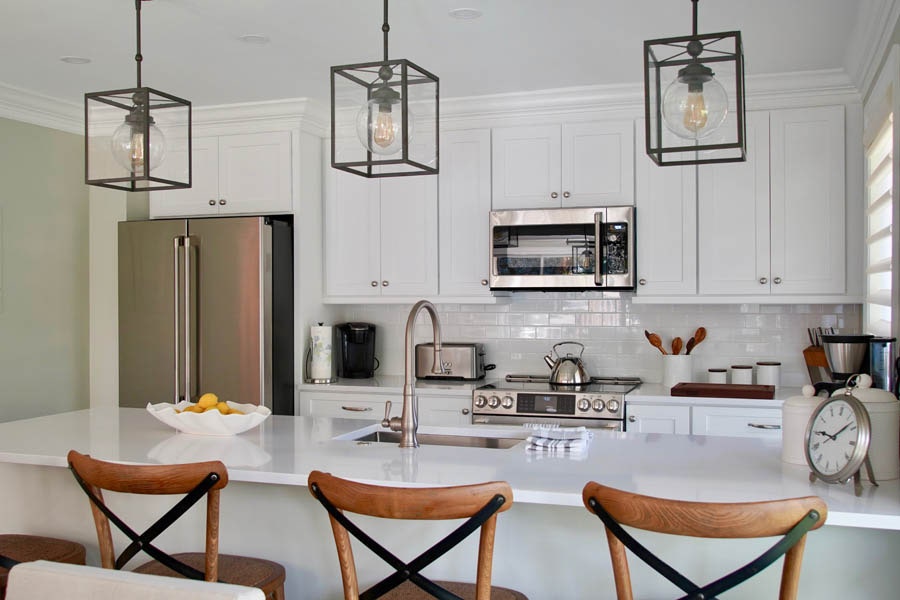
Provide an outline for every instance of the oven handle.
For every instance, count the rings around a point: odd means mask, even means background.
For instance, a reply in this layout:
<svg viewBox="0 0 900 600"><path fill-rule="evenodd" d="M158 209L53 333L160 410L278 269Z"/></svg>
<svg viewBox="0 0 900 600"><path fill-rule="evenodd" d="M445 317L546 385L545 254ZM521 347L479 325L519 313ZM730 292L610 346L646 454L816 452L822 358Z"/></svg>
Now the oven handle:
<svg viewBox="0 0 900 600"><path fill-rule="evenodd" d="M594 281L595 285L600 286L604 285L604 277L603 266L605 263L603 260L603 238L601 232L603 221L603 212L599 211L594 214L595 239L594 258L595 262L594 271Z"/></svg>

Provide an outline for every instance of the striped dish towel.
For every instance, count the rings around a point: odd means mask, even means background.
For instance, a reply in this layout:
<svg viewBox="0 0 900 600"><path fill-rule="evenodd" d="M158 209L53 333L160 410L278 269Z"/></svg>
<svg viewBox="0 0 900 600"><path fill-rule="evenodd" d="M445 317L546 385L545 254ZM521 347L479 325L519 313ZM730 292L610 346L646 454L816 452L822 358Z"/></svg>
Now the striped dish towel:
<svg viewBox="0 0 900 600"><path fill-rule="evenodd" d="M586 455L590 441L593 433L584 427L567 427L530 424L525 426L534 432L526 439L526 451L530 453L541 453L549 455L555 455L573 457L580 457Z"/></svg>

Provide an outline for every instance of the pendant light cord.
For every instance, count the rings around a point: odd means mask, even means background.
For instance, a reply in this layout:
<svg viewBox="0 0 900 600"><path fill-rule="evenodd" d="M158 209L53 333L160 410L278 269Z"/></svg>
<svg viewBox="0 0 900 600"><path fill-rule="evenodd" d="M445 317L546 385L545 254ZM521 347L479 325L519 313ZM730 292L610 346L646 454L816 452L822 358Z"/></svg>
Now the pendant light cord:
<svg viewBox="0 0 900 600"><path fill-rule="evenodd" d="M143 59L141 51L141 4L142 0L135 0L136 12L136 52L135 56L137 77L137 87L141 88L141 64Z"/></svg>
<svg viewBox="0 0 900 600"><path fill-rule="evenodd" d="M384 22L382 26L383 36L384 55L383 59L386 63L388 60L388 35L390 30L390 26L388 22L388 0L384 0Z"/></svg>

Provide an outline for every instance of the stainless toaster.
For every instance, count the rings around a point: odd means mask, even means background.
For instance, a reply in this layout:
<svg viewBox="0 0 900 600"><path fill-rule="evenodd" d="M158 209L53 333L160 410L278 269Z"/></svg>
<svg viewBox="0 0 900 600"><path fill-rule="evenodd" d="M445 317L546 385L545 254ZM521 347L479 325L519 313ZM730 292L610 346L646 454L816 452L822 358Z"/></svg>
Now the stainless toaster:
<svg viewBox="0 0 900 600"><path fill-rule="evenodd" d="M485 377L484 345L480 343L449 343L442 343L442 362L445 373L437 374L431 372L434 358L434 348L433 343L417 344L415 350L416 378L439 379L475 380Z"/></svg>

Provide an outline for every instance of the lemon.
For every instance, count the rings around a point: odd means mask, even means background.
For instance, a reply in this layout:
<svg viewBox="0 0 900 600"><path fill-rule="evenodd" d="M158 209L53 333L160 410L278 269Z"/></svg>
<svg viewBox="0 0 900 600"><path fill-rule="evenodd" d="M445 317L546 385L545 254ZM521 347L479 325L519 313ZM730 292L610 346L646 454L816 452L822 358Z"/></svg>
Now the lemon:
<svg viewBox="0 0 900 600"><path fill-rule="evenodd" d="M202 408L206 408L216 406L219 402L218 398L215 394L211 393L205 393L198 399L197 405Z"/></svg>
<svg viewBox="0 0 900 600"><path fill-rule="evenodd" d="M216 406L220 413L225 414L229 414L230 409L226 402L218 402Z"/></svg>

